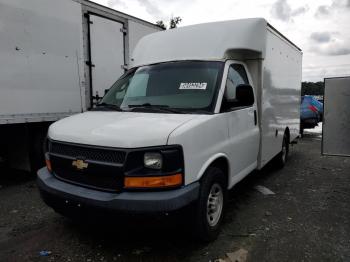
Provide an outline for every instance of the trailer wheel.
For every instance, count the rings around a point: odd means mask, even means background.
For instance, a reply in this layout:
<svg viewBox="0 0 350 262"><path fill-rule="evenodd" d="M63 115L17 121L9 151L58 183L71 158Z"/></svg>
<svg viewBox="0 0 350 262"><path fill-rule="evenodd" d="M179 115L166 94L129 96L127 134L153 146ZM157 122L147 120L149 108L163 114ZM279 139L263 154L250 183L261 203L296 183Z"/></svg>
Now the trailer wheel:
<svg viewBox="0 0 350 262"><path fill-rule="evenodd" d="M44 146L44 142L46 137L47 128L36 128L38 129L33 129L31 133L30 132L29 152L30 166L31 172L34 176L36 174L37 170L44 166L45 166L44 153L44 149L43 151Z"/></svg>
<svg viewBox="0 0 350 262"><path fill-rule="evenodd" d="M196 204L194 211L195 212L193 224L195 232L195 235L199 240L207 242L216 239L220 231L220 226L223 218L224 210L226 202L227 194L227 184L226 180L225 175L221 169L214 167L209 167L206 172L201 182L200 194L199 199Z"/></svg>
<svg viewBox="0 0 350 262"><path fill-rule="evenodd" d="M283 168L288 159L289 151L289 139L287 134L285 131L282 143L282 147L281 151L276 157L275 162L277 167L279 168Z"/></svg>

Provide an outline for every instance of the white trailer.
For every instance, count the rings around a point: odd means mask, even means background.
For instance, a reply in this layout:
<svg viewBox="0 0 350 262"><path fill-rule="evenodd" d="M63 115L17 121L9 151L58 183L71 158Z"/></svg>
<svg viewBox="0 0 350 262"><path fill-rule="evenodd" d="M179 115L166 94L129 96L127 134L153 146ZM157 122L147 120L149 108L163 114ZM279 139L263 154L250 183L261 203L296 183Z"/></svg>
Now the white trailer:
<svg viewBox="0 0 350 262"><path fill-rule="evenodd" d="M193 204L193 227L202 239L209 240L217 237L228 190L254 170L260 169L273 158L279 167L283 167L287 159L289 144L298 137L300 120L301 61L302 55L301 50L261 18L256 18L194 25L147 35L140 40L133 54L130 69L124 76L114 83L95 110L63 119L50 126L46 151L47 167L38 170L38 183L43 199L57 211L69 216L71 211L84 206L83 211L106 209L115 212L171 212Z"/></svg>
<svg viewBox="0 0 350 262"><path fill-rule="evenodd" d="M19 168L24 166L28 169L28 162L37 163L40 145L50 123L64 117L87 110L100 99L115 80L125 72L128 65L130 56L138 40L145 35L161 30L158 26L86 0L0 0L0 59L2 63L0 73L0 163L7 159L11 166Z"/></svg>
<svg viewBox="0 0 350 262"><path fill-rule="evenodd" d="M341 156L350 156L350 81L350 76L345 77L324 78L324 103L322 133L322 154L326 155Z"/></svg>

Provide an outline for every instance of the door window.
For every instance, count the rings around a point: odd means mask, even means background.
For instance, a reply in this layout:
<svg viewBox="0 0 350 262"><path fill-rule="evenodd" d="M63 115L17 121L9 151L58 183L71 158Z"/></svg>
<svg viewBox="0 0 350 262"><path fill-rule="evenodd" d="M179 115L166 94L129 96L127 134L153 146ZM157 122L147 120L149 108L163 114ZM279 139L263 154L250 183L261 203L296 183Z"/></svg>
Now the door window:
<svg viewBox="0 0 350 262"><path fill-rule="evenodd" d="M241 84L249 84L248 80L247 75L243 66L239 64L234 64L230 66L228 73L225 91L226 97L228 97L234 99L236 95L236 87Z"/></svg>
<svg viewBox="0 0 350 262"><path fill-rule="evenodd" d="M249 85L249 83L247 75L244 66L240 64L232 64L229 68L227 76L226 86L221 108L221 111L226 111L232 108L242 106L238 102L236 98L237 90L237 86L246 84L247 85ZM249 88L248 86L246 87Z"/></svg>

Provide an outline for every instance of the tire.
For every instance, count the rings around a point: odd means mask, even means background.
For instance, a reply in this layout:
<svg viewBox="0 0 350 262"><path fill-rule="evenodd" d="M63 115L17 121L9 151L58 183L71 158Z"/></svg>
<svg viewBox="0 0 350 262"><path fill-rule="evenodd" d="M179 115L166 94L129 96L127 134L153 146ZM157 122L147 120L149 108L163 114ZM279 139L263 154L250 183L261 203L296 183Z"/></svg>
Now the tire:
<svg viewBox="0 0 350 262"><path fill-rule="evenodd" d="M195 206L194 213L194 224L195 236L198 240L206 242L212 241L216 239L220 232L220 227L223 217L224 213L224 209L226 205L227 193L227 184L225 175L221 169L214 167L209 167L205 173L201 181L200 194L199 198ZM209 205L209 197L212 203Z"/></svg>
<svg viewBox="0 0 350 262"><path fill-rule="evenodd" d="M281 151L277 156L275 160L275 163L276 167L280 169L284 167L288 159L289 151L289 144L288 137L286 133L284 133L284 135L282 143L282 147Z"/></svg>

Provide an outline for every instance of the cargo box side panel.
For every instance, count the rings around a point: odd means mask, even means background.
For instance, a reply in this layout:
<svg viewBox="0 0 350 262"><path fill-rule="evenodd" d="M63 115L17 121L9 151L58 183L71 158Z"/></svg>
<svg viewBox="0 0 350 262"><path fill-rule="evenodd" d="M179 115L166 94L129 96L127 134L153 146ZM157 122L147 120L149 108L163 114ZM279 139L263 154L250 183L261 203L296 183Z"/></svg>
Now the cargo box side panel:
<svg viewBox="0 0 350 262"><path fill-rule="evenodd" d="M154 33L160 31L160 28L153 27L147 26L143 24L135 22L136 21L129 20L128 22L129 42L129 57L131 57L136 45L141 38L149 34ZM130 63L128 60L128 64Z"/></svg>
<svg viewBox="0 0 350 262"><path fill-rule="evenodd" d="M322 140L322 154L327 155L350 156L350 85L350 77L339 77L335 78L325 78L324 110L323 133Z"/></svg>
<svg viewBox="0 0 350 262"><path fill-rule="evenodd" d="M53 120L82 110L82 78L81 73L83 68L82 61L82 17L80 4L67 0L33 0L29 1L11 0L0 0L0 35L1 39L0 54L2 65L0 72L0 124L7 123L15 123Z"/></svg>
<svg viewBox="0 0 350 262"><path fill-rule="evenodd" d="M264 60L262 69L263 81L262 89L260 93L260 114L261 144L259 158L259 168L263 166L281 151L284 132L288 128L290 132L290 141L294 140L299 135L300 117L300 100L302 65L302 52L292 45L275 32L268 28L267 35L267 40L266 55Z"/></svg>

